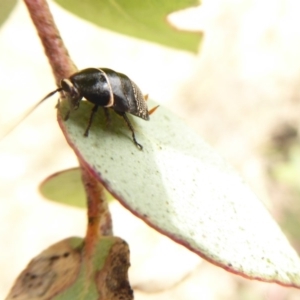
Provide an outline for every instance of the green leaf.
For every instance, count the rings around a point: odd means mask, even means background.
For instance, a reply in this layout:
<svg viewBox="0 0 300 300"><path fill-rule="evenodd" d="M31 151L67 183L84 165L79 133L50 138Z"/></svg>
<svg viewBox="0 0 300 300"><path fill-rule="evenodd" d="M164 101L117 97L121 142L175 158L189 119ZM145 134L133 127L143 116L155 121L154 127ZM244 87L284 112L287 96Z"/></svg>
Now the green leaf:
<svg viewBox="0 0 300 300"><path fill-rule="evenodd" d="M79 168L73 168L67 170L61 171L54 174L45 179L40 185L39 189L42 195L49 200L64 204L73 206L81 208L86 208L86 197L84 187L81 178L81 173ZM107 191L105 197L110 201L115 200Z"/></svg>
<svg viewBox="0 0 300 300"><path fill-rule="evenodd" d="M179 31L171 27L167 20L167 15L175 11L190 7L199 5L199 1L195 0L179 0L175 1L171 0L142 0L117 0L113 1L101 0L54 0L64 8L82 18L102 27L124 34L134 37L161 44L166 46L188 51L197 52L198 50L201 36L200 33Z"/></svg>
<svg viewBox="0 0 300 300"><path fill-rule="evenodd" d="M1 0L0 18L0 25L2 25L6 20L9 16L15 6L17 2L17 0Z"/></svg>
<svg viewBox="0 0 300 300"><path fill-rule="evenodd" d="M128 115L136 131L136 138L144 147L143 151L138 150L132 140L131 134L123 120L111 111L111 126L105 126L104 112L97 113L88 138L83 136L93 106L84 100L80 105L80 109L72 113L68 121L62 121L68 109L66 101L62 101L59 123L69 143L80 160L85 163L111 193L125 206L151 226L215 264L227 270L245 277L278 283L289 286L300 287L300 260L277 225L262 204L234 171L195 133L180 120L161 106L152 116L150 122ZM148 106L152 107L156 104L151 101Z"/></svg>
<svg viewBox="0 0 300 300"><path fill-rule="evenodd" d="M69 205L73 205L82 208L86 208L86 200L84 188L81 179L81 174L79 168L74 168L69 170L56 173L45 179L41 184L39 188L42 195L48 199L57 202Z"/></svg>

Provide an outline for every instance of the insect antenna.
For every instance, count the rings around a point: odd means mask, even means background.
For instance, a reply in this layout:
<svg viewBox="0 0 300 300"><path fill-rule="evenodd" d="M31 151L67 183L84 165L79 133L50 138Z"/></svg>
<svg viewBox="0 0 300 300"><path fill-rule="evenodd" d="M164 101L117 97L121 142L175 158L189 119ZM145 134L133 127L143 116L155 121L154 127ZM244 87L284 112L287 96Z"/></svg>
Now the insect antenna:
<svg viewBox="0 0 300 300"><path fill-rule="evenodd" d="M62 88L59 88L55 90L46 95L46 96L37 103L26 112L25 112L23 116L18 120L3 134L2 133L0 137L0 141L1 141L8 135L17 127L36 109L40 104L53 95L58 92L62 91Z"/></svg>

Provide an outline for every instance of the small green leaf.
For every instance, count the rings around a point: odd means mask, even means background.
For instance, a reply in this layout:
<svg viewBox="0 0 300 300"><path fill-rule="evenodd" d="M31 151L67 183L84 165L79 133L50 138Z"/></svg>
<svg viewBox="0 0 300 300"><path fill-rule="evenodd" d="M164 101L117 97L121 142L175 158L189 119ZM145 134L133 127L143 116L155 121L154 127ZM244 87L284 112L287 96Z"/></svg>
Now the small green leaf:
<svg viewBox="0 0 300 300"><path fill-rule="evenodd" d="M0 18L0 25L2 25L6 20L9 16L11 12L15 6L17 2L17 0L1 0Z"/></svg>
<svg viewBox="0 0 300 300"><path fill-rule="evenodd" d="M40 185L39 189L42 195L49 200L81 208L86 208L86 197L84 187L81 178L81 173L79 168L73 168L67 170L61 171L54 174L45 179ZM110 201L115 200L107 191L105 197Z"/></svg>
<svg viewBox="0 0 300 300"><path fill-rule="evenodd" d="M53 201L69 205L73 205L82 208L86 208L86 200L84 188L81 179L81 173L79 168L75 168L64 171L58 172L52 175L46 179L42 182L39 188L42 195L46 198Z"/></svg>
<svg viewBox="0 0 300 300"><path fill-rule="evenodd" d="M179 0L175 1L171 0L142 0L117 0L113 1L101 0L54 0L64 8L81 17L100 26L117 32L149 41L155 42L166 46L188 51L197 52L198 50L201 37L200 33L179 31L173 28L168 24L167 19L168 14L180 10L193 6L198 6L199 0Z"/></svg>
<svg viewBox="0 0 300 300"><path fill-rule="evenodd" d="M92 105L84 100L80 105L80 109L71 114L70 119L64 122L60 116L65 116L68 109L66 101L62 101L59 122L68 142L80 160L85 163L111 193L137 216L156 229L217 265L227 270L245 277L278 283L289 286L300 287L300 260L275 222L262 204L241 179L200 137L167 110L160 106L152 116L150 122L128 115L135 129L138 142L144 146L143 151L138 150L134 144L130 132L122 119L111 111L111 126L105 126L104 112L96 114L88 139L83 134L88 123ZM156 105L150 101L150 108Z"/></svg>

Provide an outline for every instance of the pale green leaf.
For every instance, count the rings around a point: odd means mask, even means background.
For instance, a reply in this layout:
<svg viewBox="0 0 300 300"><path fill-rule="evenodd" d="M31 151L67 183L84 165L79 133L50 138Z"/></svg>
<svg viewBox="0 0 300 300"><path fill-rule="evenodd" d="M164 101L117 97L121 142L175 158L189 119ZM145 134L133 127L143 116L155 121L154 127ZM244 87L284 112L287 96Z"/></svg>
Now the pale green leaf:
<svg viewBox="0 0 300 300"><path fill-rule="evenodd" d="M65 122L59 118L59 122L69 143L81 160L90 168L109 191L130 210L150 225L215 264L227 270L249 278L280 283L289 286L300 287L300 260L279 228L263 205L234 171L195 133L180 120L161 106L151 117L151 121L147 122L138 118L129 116L136 130L137 139L144 147L143 151L138 150L132 141L131 134L121 118L111 111L111 126L105 126L104 114L100 111L95 118L88 138L83 136L92 107L90 103L82 102L80 108L72 114L69 120ZM67 108L64 100L60 112L65 115ZM150 101L149 107L156 105Z"/></svg>

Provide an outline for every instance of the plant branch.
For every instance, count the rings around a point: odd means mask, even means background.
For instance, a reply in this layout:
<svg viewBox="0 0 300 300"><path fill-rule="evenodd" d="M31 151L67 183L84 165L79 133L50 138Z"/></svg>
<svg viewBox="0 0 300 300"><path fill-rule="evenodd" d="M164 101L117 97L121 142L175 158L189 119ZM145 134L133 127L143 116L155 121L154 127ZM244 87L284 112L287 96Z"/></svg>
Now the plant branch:
<svg viewBox="0 0 300 300"><path fill-rule="evenodd" d="M58 31L46 0L24 0L37 30L56 79L57 85L60 85L60 80L63 78L67 78L72 74L77 71L75 65L72 61ZM86 254L92 254L94 245L101 235L112 235L112 224L107 202L104 195L104 187L81 161L79 157L82 174L82 178L86 193L88 210L88 225L86 237ZM58 119L60 126L63 126L60 117L58 112Z"/></svg>
<svg viewBox="0 0 300 300"><path fill-rule="evenodd" d="M57 85L59 85L61 79L67 78L78 70L75 65L69 56L68 52L65 46L58 30L56 26L48 5L45 0L24 0L29 12L33 22L36 28L40 38L45 50L46 55L52 68Z"/></svg>
<svg viewBox="0 0 300 300"><path fill-rule="evenodd" d="M104 187L96 178L91 172L88 166L83 162L79 160L81 168L82 179L85 189L87 199L88 213L88 224L86 236L85 241L85 250L87 256L92 256L94 247L98 240L101 235L112 235L112 223L111 216L109 211L108 204L104 192Z"/></svg>

